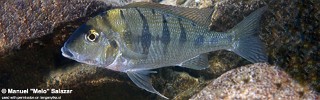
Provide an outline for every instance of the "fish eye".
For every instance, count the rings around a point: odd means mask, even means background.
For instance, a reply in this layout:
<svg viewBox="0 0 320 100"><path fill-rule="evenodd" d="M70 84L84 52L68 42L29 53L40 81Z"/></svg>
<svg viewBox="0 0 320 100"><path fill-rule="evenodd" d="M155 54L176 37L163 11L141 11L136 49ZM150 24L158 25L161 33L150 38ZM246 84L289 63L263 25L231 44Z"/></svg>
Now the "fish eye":
<svg viewBox="0 0 320 100"><path fill-rule="evenodd" d="M85 37L86 39L87 40L91 42L94 42L99 36L98 32L97 32L94 30L90 30L88 34L87 33Z"/></svg>

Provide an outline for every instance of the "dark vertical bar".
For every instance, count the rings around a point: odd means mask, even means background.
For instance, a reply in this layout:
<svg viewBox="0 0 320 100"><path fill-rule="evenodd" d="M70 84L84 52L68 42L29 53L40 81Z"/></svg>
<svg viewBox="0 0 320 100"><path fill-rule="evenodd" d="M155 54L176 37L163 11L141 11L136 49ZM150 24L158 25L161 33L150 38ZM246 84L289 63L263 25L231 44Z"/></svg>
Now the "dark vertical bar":
<svg viewBox="0 0 320 100"><path fill-rule="evenodd" d="M170 40L170 33L167 23L168 23L166 19L165 15L162 15L163 22L163 26L161 39L161 43L165 44L164 45L164 50L163 48L164 52L165 53L166 53L168 48L168 46L170 42L171 38Z"/></svg>
<svg viewBox="0 0 320 100"><path fill-rule="evenodd" d="M179 44L182 45L187 41L186 31L181 22L183 20L180 18L178 18L178 22L180 27L180 31Z"/></svg>
<svg viewBox="0 0 320 100"><path fill-rule="evenodd" d="M155 10L153 9L151 9L152 14L154 15L155 14Z"/></svg>
<svg viewBox="0 0 320 100"><path fill-rule="evenodd" d="M203 35L199 35L199 37L198 35L194 42L194 45L199 46L203 45L204 41L204 36Z"/></svg>
<svg viewBox="0 0 320 100"><path fill-rule="evenodd" d="M136 9L138 12L143 22L142 36L140 37L140 41L143 48L143 54L148 54L149 50L149 48L151 45L151 38L152 36L150 32L148 23L146 18L145 17L137 7Z"/></svg>
<svg viewBox="0 0 320 100"><path fill-rule="evenodd" d="M120 13L121 19L125 20L125 18L122 10L120 8Z"/></svg>

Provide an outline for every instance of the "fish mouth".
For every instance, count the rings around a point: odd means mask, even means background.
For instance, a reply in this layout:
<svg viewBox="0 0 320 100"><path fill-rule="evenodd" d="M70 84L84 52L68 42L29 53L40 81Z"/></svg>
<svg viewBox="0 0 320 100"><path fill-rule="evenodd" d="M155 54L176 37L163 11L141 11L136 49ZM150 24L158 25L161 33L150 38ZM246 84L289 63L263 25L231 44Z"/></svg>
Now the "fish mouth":
<svg viewBox="0 0 320 100"><path fill-rule="evenodd" d="M75 54L71 51L65 47L62 47L61 50L63 56L70 59L75 60L75 61L85 63L91 65L96 65L97 61L96 60L86 59L85 58L85 57L78 55L80 54L75 53Z"/></svg>
<svg viewBox="0 0 320 100"><path fill-rule="evenodd" d="M68 58L72 59L74 56L72 52L69 51L71 50L69 50L64 47L62 47L61 50L63 56Z"/></svg>

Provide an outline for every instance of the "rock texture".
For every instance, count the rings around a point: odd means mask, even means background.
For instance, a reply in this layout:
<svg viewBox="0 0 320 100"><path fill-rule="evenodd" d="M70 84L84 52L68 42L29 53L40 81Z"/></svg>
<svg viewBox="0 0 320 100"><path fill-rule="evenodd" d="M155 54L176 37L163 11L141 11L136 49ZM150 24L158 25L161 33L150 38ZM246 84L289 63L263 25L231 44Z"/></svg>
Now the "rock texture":
<svg viewBox="0 0 320 100"><path fill-rule="evenodd" d="M211 100L224 99L228 100L233 99L238 99L245 100L252 99L275 100L282 99L286 100L290 99L309 100L316 100L320 99L319 97L313 89L307 86L303 86L298 83L293 79L284 71L279 69L279 67L273 66L263 63L259 63L255 64L252 64L240 67L229 71L223 74L219 77L209 84L202 90L197 94L193 96L190 100Z"/></svg>
<svg viewBox="0 0 320 100"><path fill-rule="evenodd" d="M301 84L314 87L319 93L320 89L320 66L320 51L320 32L319 28L320 16L320 2L316 0L311 0L303 1L305 0L287 1L275 1L271 0L267 1L259 0L214 0L214 7L216 10L212 17L212 30L225 31L231 28L243 19L247 15L254 10L262 6L267 5L269 9L264 14L261 20L261 30L259 33L260 38L264 41L269 58L269 63L276 65L282 68ZM235 66L240 66L248 63L244 62L237 56L224 51L219 51L212 54L214 59L212 68L225 70L229 64L239 64ZM220 60L226 58L229 60Z"/></svg>
<svg viewBox="0 0 320 100"><path fill-rule="evenodd" d="M54 28L56 28L69 22L77 20L81 18L89 16L97 12L100 12L109 8L106 4L102 2L83 0L1 0L0 3L1 8L0 13L1 18L0 19L0 57L6 55L11 51L21 49L21 45L24 44L30 40L43 37L44 36L50 34L54 32Z"/></svg>

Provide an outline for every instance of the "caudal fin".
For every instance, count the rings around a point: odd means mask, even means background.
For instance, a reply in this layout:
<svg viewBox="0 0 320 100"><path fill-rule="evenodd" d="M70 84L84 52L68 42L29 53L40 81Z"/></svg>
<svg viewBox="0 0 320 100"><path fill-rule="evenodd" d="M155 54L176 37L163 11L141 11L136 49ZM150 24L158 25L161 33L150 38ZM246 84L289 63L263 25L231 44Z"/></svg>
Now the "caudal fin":
<svg viewBox="0 0 320 100"><path fill-rule="evenodd" d="M257 33L259 29L260 19L262 15L267 8L267 6L260 8L252 13L248 16L242 21L233 28L227 32L231 32L235 34L235 37L236 41L232 46L234 47L230 49L230 50L241 56L249 61L254 63L261 62L267 62L267 57L264 46L260 39L256 33Z"/></svg>

